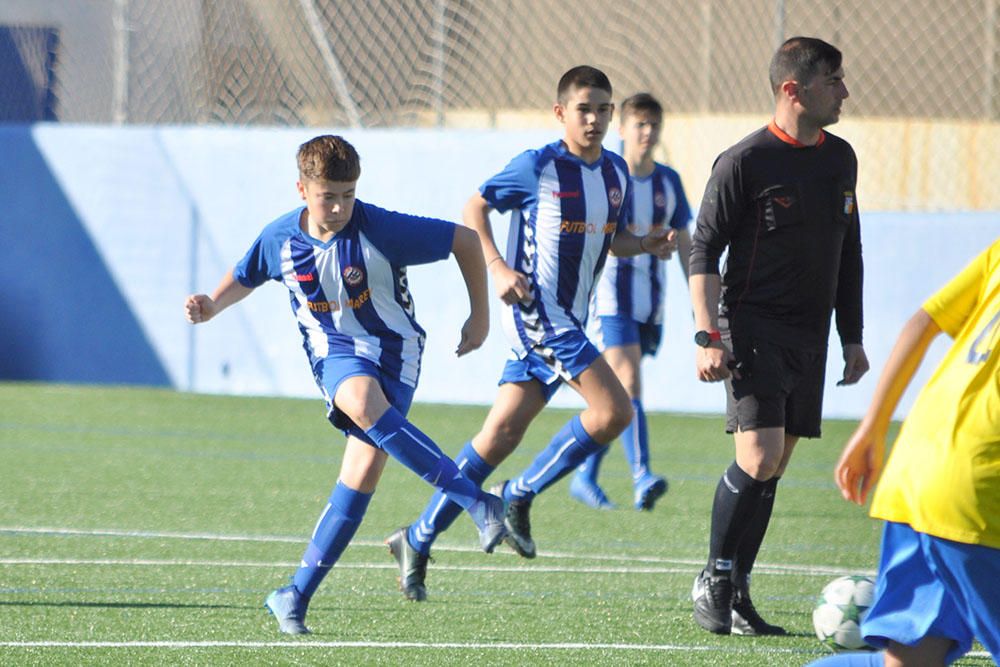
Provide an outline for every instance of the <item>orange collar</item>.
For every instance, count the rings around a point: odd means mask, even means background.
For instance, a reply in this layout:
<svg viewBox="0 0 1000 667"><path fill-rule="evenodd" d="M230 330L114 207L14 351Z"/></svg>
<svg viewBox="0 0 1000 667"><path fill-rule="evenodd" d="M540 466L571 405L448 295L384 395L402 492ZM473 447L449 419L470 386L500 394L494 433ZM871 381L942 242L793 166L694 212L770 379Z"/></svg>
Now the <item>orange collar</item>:
<svg viewBox="0 0 1000 667"><path fill-rule="evenodd" d="M782 141L796 148L801 148L820 147L825 141L825 132L821 129L817 142L812 146L804 144L800 142L785 132L772 120L768 125L768 130Z"/></svg>

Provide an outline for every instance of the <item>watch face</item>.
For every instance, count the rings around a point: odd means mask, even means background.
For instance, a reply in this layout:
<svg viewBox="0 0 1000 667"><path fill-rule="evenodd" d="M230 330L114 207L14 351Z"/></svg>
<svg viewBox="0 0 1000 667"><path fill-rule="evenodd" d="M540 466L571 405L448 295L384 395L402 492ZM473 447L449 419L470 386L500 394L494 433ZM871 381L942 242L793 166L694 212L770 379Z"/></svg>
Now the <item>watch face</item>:
<svg viewBox="0 0 1000 667"><path fill-rule="evenodd" d="M711 342L711 338L710 334L706 331L697 331L694 340L697 345L703 347L708 347Z"/></svg>

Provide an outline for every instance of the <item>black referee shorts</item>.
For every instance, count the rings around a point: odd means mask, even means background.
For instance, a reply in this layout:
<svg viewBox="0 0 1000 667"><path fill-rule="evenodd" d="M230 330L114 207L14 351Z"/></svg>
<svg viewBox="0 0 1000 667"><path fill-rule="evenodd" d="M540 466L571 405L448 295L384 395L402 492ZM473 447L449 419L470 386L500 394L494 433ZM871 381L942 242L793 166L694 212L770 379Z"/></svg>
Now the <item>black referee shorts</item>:
<svg viewBox="0 0 1000 667"><path fill-rule="evenodd" d="M783 427L787 435L818 439L821 434L822 408L827 350L804 350L777 345L753 336L733 336L731 341L742 378L726 380L727 396L727 420L726 429L728 433L774 427Z"/></svg>

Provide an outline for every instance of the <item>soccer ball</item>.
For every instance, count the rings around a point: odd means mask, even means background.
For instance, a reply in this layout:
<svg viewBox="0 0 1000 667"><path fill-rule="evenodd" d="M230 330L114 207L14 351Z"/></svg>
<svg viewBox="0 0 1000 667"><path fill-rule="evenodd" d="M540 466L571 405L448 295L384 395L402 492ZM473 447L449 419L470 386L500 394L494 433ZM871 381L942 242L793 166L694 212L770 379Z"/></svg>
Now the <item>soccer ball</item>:
<svg viewBox="0 0 1000 667"><path fill-rule="evenodd" d="M862 638L860 626L873 602L875 583L871 578L863 576L844 576L831 581L823 589L813 613L813 623L817 637L825 644L835 651L873 649Z"/></svg>

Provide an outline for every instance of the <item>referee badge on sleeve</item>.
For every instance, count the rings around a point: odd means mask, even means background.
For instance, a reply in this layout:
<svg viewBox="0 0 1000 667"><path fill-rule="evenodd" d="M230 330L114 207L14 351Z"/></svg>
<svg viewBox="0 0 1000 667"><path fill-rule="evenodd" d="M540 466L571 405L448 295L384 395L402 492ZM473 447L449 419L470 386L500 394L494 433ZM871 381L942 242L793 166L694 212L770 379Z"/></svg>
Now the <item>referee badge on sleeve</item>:
<svg viewBox="0 0 1000 667"><path fill-rule="evenodd" d="M843 215L851 215L854 211L854 195L853 191L843 191Z"/></svg>

